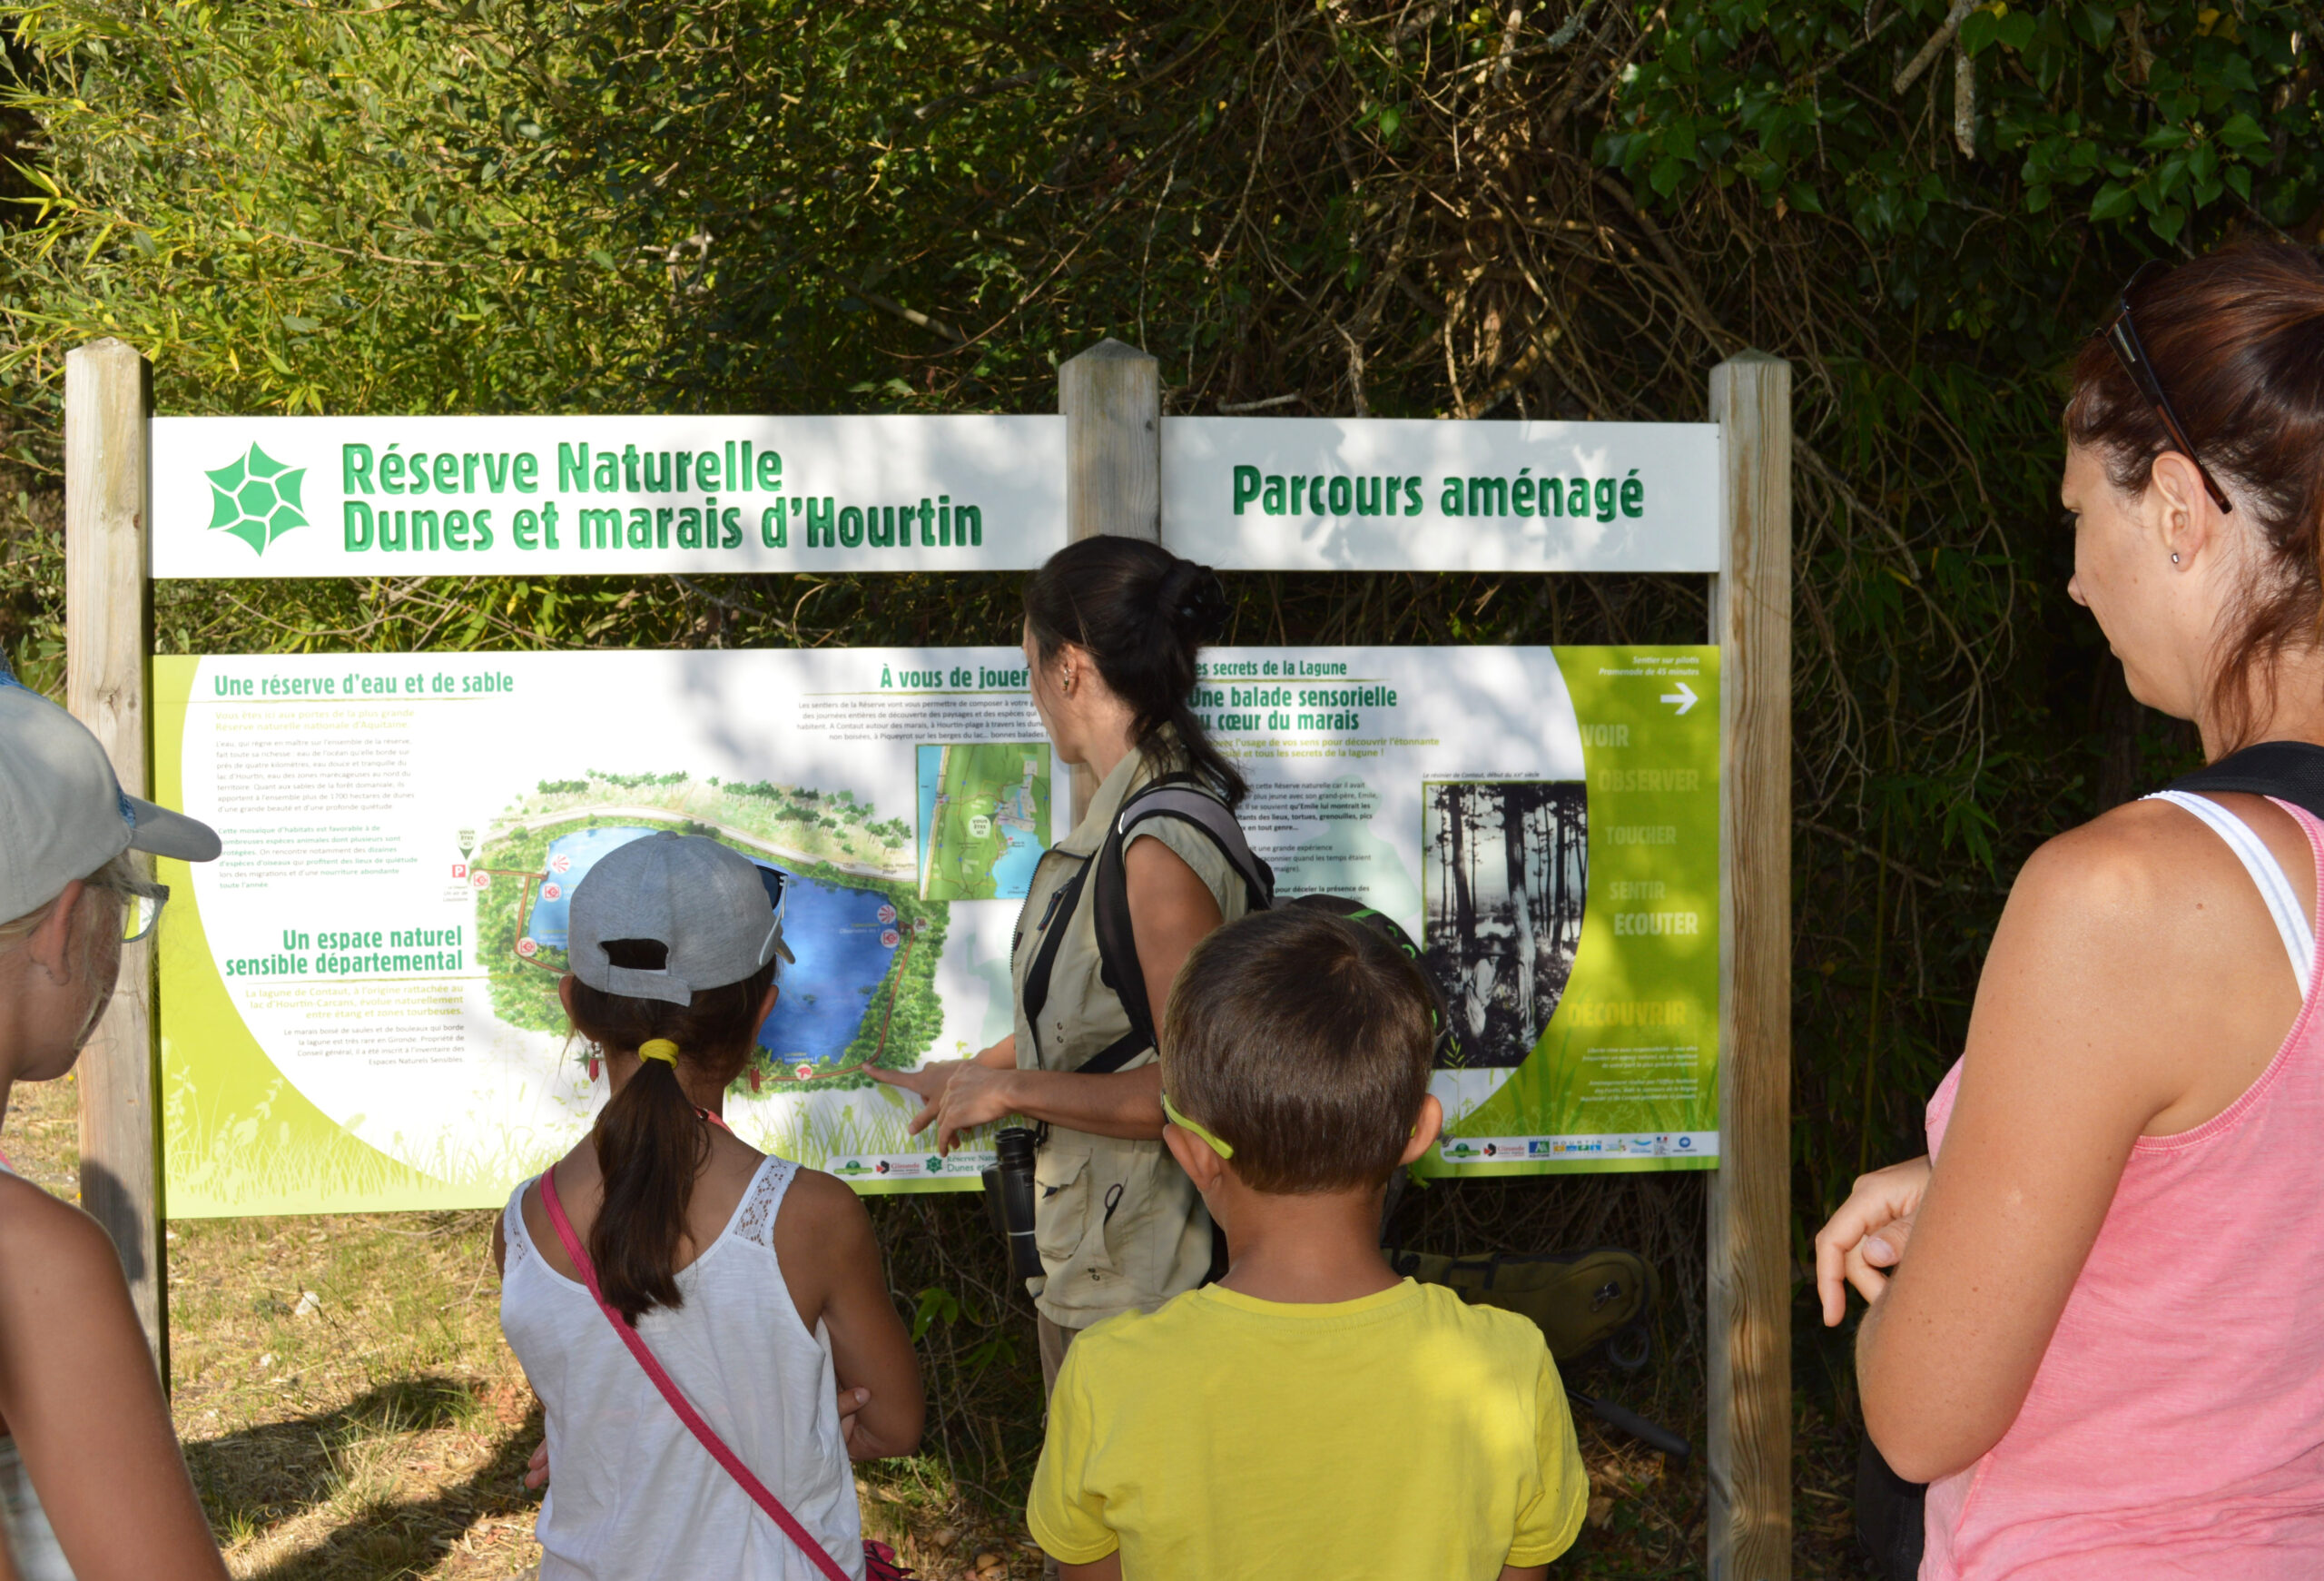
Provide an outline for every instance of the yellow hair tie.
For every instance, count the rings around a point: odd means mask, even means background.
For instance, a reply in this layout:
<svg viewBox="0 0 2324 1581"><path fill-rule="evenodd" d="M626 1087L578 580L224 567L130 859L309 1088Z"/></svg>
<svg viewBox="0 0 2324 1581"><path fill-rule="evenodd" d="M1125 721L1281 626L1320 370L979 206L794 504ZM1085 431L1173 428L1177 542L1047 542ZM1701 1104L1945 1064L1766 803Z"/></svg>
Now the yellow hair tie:
<svg viewBox="0 0 2324 1581"><path fill-rule="evenodd" d="M637 1051L640 1061L654 1060L667 1063L675 1070L680 1047L675 1042L665 1039L655 1039L644 1042Z"/></svg>

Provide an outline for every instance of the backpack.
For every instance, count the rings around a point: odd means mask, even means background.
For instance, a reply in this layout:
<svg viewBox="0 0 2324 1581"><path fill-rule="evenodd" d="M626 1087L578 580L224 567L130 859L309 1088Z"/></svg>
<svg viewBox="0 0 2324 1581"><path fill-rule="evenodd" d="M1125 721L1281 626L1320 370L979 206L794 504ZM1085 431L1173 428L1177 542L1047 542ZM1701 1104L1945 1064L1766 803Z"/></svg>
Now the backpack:
<svg viewBox="0 0 2324 1581"><path fill-rule="evenodd" d="M2273 796L2290 802L2319 817L2324 817L2324 747L2302 741L2271 741L2250 746L2171 782L2169 788L2191 793L2237 792Z"/></svg>
<svg viewBox="0 0 2324 1581"><path fill-rule="evenodd" d="M1125 849L1137 825L1157 817L1173 817L1204 833L1244 882L1251 912L1295 904L1314 907L1350 920L1385 938L1418 966L1422 951L1403 928L1388 917L1347 897L1327 894L1278 897L1271 866L1250 850L1236 815L1220 796L1193 776L1182 773L1159 777L1126 799L1087 872L1092 885L1093 919L1103 981L1116 994L1130 1021L1130 1032L1077 1068L1094 1074L1114 1072L1157 1042L1143 971L1139 968L1127 893ZM1443 1014L1431 983L1431 1016L1438 1033L1433 1065L1456 1063L1460 1044L1449 1017Z"/></svg>
<svg viewBox="0 0 2324 1581"><path fill-rule="evenodd" d="M1692 1457L1687 1438L1610 1400L1583 1393L1571 1386L1571 1374L1588 1361L1603 1360L1622 1372L1635 1373L1651 1358L1650 1312L1659 1297L1659 1280L1651 1263L1626 1250L1601 1248L1573 1254L1498 1255L1458 1258L1384 1247L1383 1252L1396 1274L1453 1290L1466 1305L1492 1307L1528 1318L1541 1329L1551 1355L1560 1365L1570 1401L1608 1426L1681 1463Z"/></svg>
<svg viewBox="0 0 2324 1581"><path fill-rule="evenodd" d="M1649 1319L1659 1296L1659 1281L1653 1266L1633 1252L1607 1247L1572 1254L1493 1255L1461 1258L1384 1247L1393 1271L1423 1283L1443 1285L1455 1291L1465 1304L1502 1309L1531 1319L1541 1330L1552 1357L1561 1364L1600 1357L1622 1371L1637 1371L1649 1359L1651 1349Z"/></svg>

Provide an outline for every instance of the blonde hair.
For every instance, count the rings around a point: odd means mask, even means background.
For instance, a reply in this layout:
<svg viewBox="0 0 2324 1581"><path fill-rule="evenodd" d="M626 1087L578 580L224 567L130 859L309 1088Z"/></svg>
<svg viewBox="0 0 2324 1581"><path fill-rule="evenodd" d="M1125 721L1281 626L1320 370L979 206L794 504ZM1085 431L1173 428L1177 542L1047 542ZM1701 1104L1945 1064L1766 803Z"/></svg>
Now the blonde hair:
<svg viewBox="0 0 2324 1581"><path fill-rule="evenodd" d="M100 891L123 900L152 889L152 884L138 871L126 850L82 880L85 888ZM0 954L20 947L51 915L63 891L41 905L18 917L0 923Z"/></svg>

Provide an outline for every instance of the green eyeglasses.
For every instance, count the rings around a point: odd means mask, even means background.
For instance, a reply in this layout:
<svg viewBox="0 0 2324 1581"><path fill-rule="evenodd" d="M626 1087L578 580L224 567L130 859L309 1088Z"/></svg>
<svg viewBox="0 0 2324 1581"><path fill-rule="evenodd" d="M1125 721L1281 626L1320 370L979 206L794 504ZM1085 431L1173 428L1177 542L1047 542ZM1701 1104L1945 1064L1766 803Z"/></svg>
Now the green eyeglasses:
<svg viewBox="0 0 2324 1581"><path fill-rule="evenodd" d="M1168 1122L1196 1137L1210 1147L1222 1160L1231 1160L1235 1151L1232 1145L1223 1141L1203 1125L1189 1119L1177 1109L1166 1092L1161 1094L1161 1105Z"/></svg>

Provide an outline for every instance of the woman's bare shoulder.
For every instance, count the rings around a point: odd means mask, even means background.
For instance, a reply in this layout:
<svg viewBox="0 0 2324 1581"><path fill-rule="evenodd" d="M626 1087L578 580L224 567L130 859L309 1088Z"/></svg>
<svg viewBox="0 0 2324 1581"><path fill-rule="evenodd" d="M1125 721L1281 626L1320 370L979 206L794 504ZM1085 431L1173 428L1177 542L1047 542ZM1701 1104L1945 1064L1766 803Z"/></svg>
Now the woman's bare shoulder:
<svg viewBox="0 0 2324 1581"><path fill-rule="evenodd" d="M0 1270L34 1270L37 1283L49 1290L94 1280L118 1282L123 1279L119 1256L103 1227L84 1210L14 1175L0 1174Z"/></svg>
<svg viewBox="0 0 2324 1581"><path fill-rule="evenodd" d="M2229 893L2250 887L2239 861L2217 834L2183 810L2165 802L2142 800L2125 804L2043 843L2028 859L2011 890L2010 906L2067 907L2084 916L2138 924L2166 911L2174 918Z"/></svg>
<svg viewBox="0 0 2324 1581"><path fill-rule="evenodd" d="M2203 822L2166 802L2129 803L2045 843L2027 860L2004 906L1980 987L1980 1001L2024 999L2026 1008L2103 1031L2112 1058L2128 1061L2140 1047L2152 1051L2168 1085L2189 1062L2189 1050L2247 1044L2264 1061L2297 1010L2298 991L2267 906L2231 847Z"/></svg>

